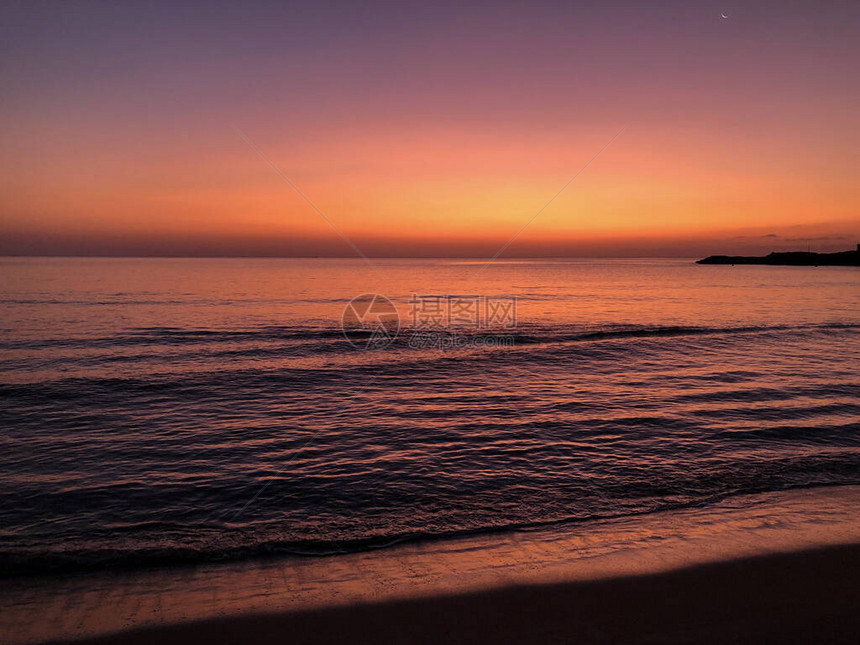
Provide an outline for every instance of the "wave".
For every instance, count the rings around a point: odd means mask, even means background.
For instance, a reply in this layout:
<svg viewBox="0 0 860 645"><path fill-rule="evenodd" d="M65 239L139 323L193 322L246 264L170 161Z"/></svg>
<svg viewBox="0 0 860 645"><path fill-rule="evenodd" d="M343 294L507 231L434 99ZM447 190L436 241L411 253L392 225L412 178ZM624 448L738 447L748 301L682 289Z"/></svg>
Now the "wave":
<svg viewBox="0 0 860 645"><path fill-rule="evenodd" d="M647 507L615 513L594 513L548 520L510 522L473 528L444 529L435 531L407 531L390 535L353 539L284 540L274 539L249 545L220 547L162 546L101 550L83 549L33 553L0 552L0 579L24 576L87 572L108 569L113 570L241 561L273 557L327 557L378 550L411 543L433 542L516 532L528 532L557 528L562 530L593 521L611 521L695 508L705 508L734 497L756 494L855 485L860 484L859 480L848 482L817 482L806 484L787 484L778 488L737 490L684 500L666 500L651 503Z"/></svg>
<svg viewBox="0 0 860 645"><path fill-rule="evenodd" d="M859 484L855 324L837 321L822 324L691 326L521 324L516 330L459 331L457 338L513 338L513 351L473 349L449 352L412 348L407 327L385 351L355 351L337 327L281 325L222 330L150 326L97 337L28 341L34 349L50 348L41 364L38 352L2 362L17 367L24 382L0 384L0 471L0 576L241 559L274 555L321 556L386 547L395 544L626 517L707 504L735 495L819 486ZM247 513L235 522L229 510L247 507Z"/></svg>
<svg viewBox="0 0 860 645"><path fill-rule="evenodd" d="M633 338L709 335L762 333L787 331L802 332L809 332L835 330L852 330L860 328L859 324L835 322L831 323L803 325L733 326L716 327L702 326L624 326L570 333L562 331L546 334L520 334L513 336L521 342L543 343L552 342L594 341Z"/></svg>
<svg viewBox="0 0 860 645"><path fill-rule="evenodd" d="M613 324L597 328L575 325L543 325L526 323L513 330L496 329L478 330L423 329L404 327L395 339L394 347L403 347L411 334L420 333L436 334L454 338L477 339L511 339L515 345L519 345L659 337L763 333L776 332L811 332L848 331L860 329L860 324L845 322L833 322L817 324L798 325L685 326L681 325L655 326ZM72 348L112 348L132 346L161 346L247 342L292 342L339 341L344 349L350 347L347 337L341 327L323 326L264 326L247 330L190 329L167 327L138 328L130 333L101 337L78 337L8 340L0 342L0 349ZM349 329L349 339L360 340L372 338L374 331L369 329Z"/></svg>

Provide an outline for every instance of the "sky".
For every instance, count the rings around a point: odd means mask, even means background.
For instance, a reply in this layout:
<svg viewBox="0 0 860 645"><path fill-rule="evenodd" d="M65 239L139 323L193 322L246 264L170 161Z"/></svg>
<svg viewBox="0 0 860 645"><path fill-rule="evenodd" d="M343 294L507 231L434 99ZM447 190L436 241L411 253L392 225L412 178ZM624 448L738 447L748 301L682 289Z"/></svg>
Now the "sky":
<svg viewBox="0 0 860 645"><path fill-rule="evenodd" d="M860 191L857 186L860 2L727 1L608 2L385 2L3 2L0 20L0 255L347 256L354 254L344 237L369 256L491 256L513 238L505 256L679 256L783 250L842 250L860 243Z"/></svg>

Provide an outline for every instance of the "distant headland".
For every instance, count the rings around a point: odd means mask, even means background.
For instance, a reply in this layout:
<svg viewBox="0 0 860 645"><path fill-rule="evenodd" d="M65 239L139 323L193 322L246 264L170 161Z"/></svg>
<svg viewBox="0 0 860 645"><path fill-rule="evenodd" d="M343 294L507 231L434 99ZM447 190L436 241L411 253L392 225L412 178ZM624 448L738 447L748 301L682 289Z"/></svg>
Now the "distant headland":
<svg viewBox="0 0 860 645"><path fill-rule="evenodd" d="M712 264L729 265L742 264L768 265L813 266L860 266L860 243L856 250L831 253L801 252L772 252L766 256L736 256L714 255L697 261L698 264Z"/></svg>

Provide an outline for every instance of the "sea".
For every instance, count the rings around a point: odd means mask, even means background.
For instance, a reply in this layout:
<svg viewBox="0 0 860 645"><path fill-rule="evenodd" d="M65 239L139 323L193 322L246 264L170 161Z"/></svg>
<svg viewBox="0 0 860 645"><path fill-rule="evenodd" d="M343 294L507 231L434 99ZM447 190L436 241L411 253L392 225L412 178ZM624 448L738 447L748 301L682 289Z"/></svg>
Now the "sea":
<svg viewBox="0 0 860 645"><path fill-rule="evenodd" d="M598 519L643 517L676 509L705 508L747 495L860 484L860 271L850 267L705 266L688 259L498 259L292 259L2 258L0 273L0 577L21 577L286 556L323 558L413 543L569 527Z"/></svg>

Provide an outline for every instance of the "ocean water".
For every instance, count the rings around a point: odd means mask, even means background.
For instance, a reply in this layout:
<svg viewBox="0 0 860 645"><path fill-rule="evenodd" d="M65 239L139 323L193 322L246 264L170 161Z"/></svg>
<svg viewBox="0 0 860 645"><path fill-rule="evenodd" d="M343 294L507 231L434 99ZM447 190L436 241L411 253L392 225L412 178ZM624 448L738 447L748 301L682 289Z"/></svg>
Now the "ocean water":
<svg viewBox="0 0 860 645"><path fill-rule="evenodd" d="M4 258L0 260L0 569L3 575L249 558L269 554L325 555L384 547L405 541L538 528L708 505L743 494L860 483L860 273L853 267L698 266L690 260L500 261L478 273L484 262L463 260L378 260L375 271L359 259L62 259ZM372 330L345 336L341 327L345 308L354 297L370 292L388 297L399 315L398 333L371 343ZM443 324L442 344L415 343L423 319L416 302L437 302L444 309L472 296L482 313L476 323ZM517 316L488 321L486 301L512 302Z"/></svg>

